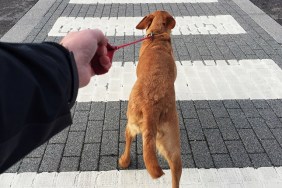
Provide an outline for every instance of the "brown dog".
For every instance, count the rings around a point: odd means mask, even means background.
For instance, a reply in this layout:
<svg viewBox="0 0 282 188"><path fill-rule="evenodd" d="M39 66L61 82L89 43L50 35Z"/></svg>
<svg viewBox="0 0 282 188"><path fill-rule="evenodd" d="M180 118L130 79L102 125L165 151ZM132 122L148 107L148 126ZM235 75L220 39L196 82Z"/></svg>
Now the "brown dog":
<svg viewBox="0 0 282 188"><path fill-rule="evenodd" d="M179 187L179 183L182 171L179 131L178 119L176 107L174 85L177 72L171 44L170 34L176 23L173 17L168 13L164 11L157 11L144 17L136 27L138 29L146 29L147 34L154 33L153 40L145 40L142 44L139 56L139 62L137 68L137 80L134 85L130 95L127 114L128 122L126 128L126 144L124 154L120 157L119 162L120 167L125 168L129 166L130 162L130 149L132 140L138 133L142 132L143 148L143 158L147 169L152 178L158 178L164 174L158 163L156 152L156 147L161 155L163 155L168 162L172 175L172 182L173 188Z"/></svg>

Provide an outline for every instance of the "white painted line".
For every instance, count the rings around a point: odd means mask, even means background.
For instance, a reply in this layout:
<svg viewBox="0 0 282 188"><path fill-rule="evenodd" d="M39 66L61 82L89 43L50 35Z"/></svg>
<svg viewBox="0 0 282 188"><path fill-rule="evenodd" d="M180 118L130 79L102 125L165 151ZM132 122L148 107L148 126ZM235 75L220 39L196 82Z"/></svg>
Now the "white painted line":
<svg viewBox="0 0 282 188"><path fill-rule="evenodd" d="M171 188L171 175L170 170L164 170L165 175L155 181L151 178L146 170L114 170L112 171L97 171L81 172L77 171L73 172L47 173L46 172L35 174L37 173L22 173L18 174L14 173L5 173L0 175L0 187L3 188L18 187L19 183L23 183L20 187L38 187L83 188L93 187L102 188L106 187L111 188L117 187L118 188L139 188L140 186L148 188L154 187ZM248 167L246 168L233 168L211 169L183 169L180 183L180 187L186 188L189 187L243 187L247 188L252 187L260 188L261 187L267 188L278 187L282 187L282 178L281 173L282 167L263 167L256 169ZM42 184L38 184L38 178L41 181L43 173L45 177L53 183ZM14 181L10 181L10 177L14 177Z"/></svg>
<svg viewBox="0 0 282 188"><path fill-rule="evenodd" d="M278 65L271 59L250 59L246 60L231 60L227 61L223 60L209 61L188 61L176 62L178 74L176 79L175 86L177 100L215 100L238 99L273 99L282 98L282 71ZM136 63L130 62L124 62L125 67L121 65L121 62L113 62L113 66L107 74L99 76L94 76L88 86L80 89L78 95L77 100L78 102L101 101L111 101L128 100L133 85L136 79Z"/></svg>
<svg viewBox="0 0 282 188"><path fill-rule="evenodd" d="M69 4L70 3L75 4L98 4L96 3L103 4L108 4L119 3L123 4L130 3L136 4L143 3L214 3L219 1L217 0L161 0L163 1L155 0L133 0L135 1L129 0L106 0L102 1L98 0L70 0Z"/></svg>
<svg viewBox="0 0 282 188"><path fill-rule="evenodd" d="M141 36L146 33L142 30L138 30L134 28L142 19L142 17L124 17L112 18L104 17L100 18L86 17L87 18L79 17L59 17L53 27L48 34L48 36L64 36L68 33L72 31L77 31L85 29L93 29L98 28L102 30L107 36L119 36L130 35ZM234 34L242 34L246 33L246 32L231 15L218 15L216 16L193 16L175 17L176 21L176 25L172 32L173 35L193 35Z"/></svg>

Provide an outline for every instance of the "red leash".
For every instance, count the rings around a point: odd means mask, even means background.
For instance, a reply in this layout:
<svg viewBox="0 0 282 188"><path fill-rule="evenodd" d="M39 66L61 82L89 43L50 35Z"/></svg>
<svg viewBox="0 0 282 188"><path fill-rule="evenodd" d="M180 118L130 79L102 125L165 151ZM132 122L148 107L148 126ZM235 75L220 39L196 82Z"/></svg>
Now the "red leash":
<svg viewBox="0 0 282 188"><path fill-rule="evenodd" d="M147 39L151 39L153 38L153 34L151 32L151 34L141 39L128 43L118 46L112 46L108 43L106 47L107 47L108 53L109 54L107 54L111 61L112 61L113 56L115 51L121 48L123 48L130 45L140 42Z"/></svg>
<svg viewBox="0 0 282 188"><path fill-rule="evenodd" d="M107 49L107 55L110 59L111 63L112 62L113 56L115 51L121 48L123 48L130 45L140 42L147 39L153 39L153 33L151 33L151 34L141 39L128 43L123 44L118 46L113 46L108 43L106 47ZM100 75L98 74L103 74L107 72L107 70L106 70L98 63L92 63L92 67L95 73L95 74ZM95 56L94 58L94 62L96 62L95 60Z"/></svg>

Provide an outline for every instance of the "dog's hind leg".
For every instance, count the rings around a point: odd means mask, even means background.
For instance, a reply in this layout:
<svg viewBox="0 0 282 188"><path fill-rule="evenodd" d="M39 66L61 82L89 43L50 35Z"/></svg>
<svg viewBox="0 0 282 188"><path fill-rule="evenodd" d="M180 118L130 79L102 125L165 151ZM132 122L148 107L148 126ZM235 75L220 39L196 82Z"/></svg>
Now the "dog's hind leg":
<svg viewBox="0 0 282 188"><path fill-rule="evenodd" d="M179 188L180 176L181 178L182 170L182 166L181 157L180 144L179 137L173 136L175 135L164 134L162 138L157 139L157 147L160 154L164 156L164 157L167 161L170 167L172 178L172 188ZM176 129L178 128L173 128Z"/></svg>
<svg viewBox="0 0 282 188"><path fill-rule="evenodd" d="M132 134L130 131L130 129L128 125L127 124L125 133L126 141L125 150L121 157L120 156L119 162L119 166L122 168L127 168L129 166L130 162L130 152L131 144L133 140L133 139L136 135L137 134L133 135Z"/></svg>

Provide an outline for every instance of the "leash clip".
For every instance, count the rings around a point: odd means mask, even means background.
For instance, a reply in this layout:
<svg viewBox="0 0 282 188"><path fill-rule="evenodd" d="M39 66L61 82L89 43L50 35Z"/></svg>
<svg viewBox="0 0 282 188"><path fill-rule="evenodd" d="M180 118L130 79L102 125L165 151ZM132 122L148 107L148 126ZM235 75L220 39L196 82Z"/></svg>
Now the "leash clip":
<svg viewBox="0 0 282 188"><path fill-rule="evenodd" d="M152 41L154 38L154 33L152 31L149 35Z"/></svg>

